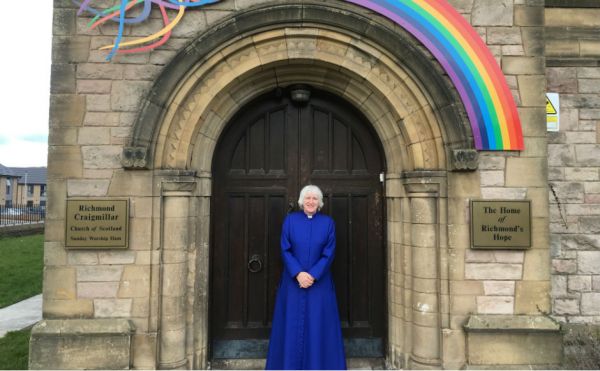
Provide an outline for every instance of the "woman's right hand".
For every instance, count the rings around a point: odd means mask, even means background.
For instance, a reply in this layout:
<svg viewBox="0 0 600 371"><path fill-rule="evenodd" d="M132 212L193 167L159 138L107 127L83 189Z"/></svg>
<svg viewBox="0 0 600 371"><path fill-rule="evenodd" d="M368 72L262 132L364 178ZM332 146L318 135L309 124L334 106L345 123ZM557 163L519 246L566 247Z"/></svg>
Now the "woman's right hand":
<svg viewBox="0 0 600 371"><path fill-rule="evenodd" d="M296 277L300 287L303 288L308 288L313 285L314 281L314 279L309 273L305 272L300 272Z"/></svg>

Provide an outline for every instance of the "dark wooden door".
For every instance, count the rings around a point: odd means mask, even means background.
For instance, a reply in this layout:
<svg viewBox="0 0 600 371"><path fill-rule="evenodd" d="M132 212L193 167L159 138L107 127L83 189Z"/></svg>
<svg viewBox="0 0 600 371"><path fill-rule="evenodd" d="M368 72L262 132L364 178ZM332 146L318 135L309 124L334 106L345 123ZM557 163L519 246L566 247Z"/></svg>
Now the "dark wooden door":
<svg viewBox="0 0 600 371"><path fill-rule="evenodd" d="M303 105L297 105L284 95L267 94L250 104L234 118L223 134L217 148L213 164L214 174L212 211L211 330L213 358L241 358L264 357L269 336L276 289L282 269L279 242L282 221L288 212L298 209L297 200L300 189L307 184L316 184L323 190L325 206L321 211L332 216L336 222L337 244L333 272L346 347L349 356L382 356L386 333L385 268L382 184L380 180L383 164L380 147L363 116L345 101L323 92L313 91L310 101Z"/></svg>

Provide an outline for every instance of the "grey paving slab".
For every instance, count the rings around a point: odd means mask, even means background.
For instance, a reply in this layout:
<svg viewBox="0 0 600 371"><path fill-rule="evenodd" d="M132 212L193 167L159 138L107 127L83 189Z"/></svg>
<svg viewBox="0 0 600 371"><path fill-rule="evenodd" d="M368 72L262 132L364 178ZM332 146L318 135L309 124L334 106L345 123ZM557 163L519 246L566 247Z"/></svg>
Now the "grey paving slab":
<svg viewBox="0 0 600 371"><path fill-rule="evenodd" d="M7 332L19 330L34 324L42 319L42 294L38 295L7 307L0 309L0 337L3 337Z"/></svg>

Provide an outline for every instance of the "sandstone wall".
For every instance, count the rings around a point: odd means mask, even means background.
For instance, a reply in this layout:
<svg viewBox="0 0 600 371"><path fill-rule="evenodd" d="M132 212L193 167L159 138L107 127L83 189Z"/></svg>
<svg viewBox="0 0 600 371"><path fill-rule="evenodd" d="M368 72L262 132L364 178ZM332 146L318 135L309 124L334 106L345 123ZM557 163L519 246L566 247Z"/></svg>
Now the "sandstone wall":
<svg viewBox="0 0 600 371"><path fill-rule="evenodd" d="M479 32L498 61L517 104L523 130L525 150L521 152L480 152L480 158L478 174L480 189L467 196L475 198L494 199L532 199L533 247L527 251L479 251L466 249L464 257L464 282L457 284L457 302L465 312L484 314L539 314L538 308L549 311L549 256L547 228L546 141L544 118L541 108L545 86L543 46L543 1L511 0L496 1L490 0L460 1L450 1L470 22ZM463 244L468 246L470 240L466 239Z"/></svg>
<svg viewBox="0 0 600 371"><path fill-rule="evenodd" d="M597 4L581 1L570 4L551 0L545 12L547 43L546 50L548 91L560 93L560 132L549 133L548 157L549 173L550 227L552 246L552 286L553 314L563 322L578 323L598 322L600 315L600 96L600 9Z"/></svg>

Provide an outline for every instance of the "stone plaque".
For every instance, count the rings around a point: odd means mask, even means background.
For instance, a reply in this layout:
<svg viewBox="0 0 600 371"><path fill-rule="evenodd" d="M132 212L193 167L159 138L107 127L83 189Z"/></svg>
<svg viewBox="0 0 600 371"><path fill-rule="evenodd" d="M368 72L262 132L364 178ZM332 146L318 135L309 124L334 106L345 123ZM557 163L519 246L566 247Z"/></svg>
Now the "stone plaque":
<svg viewBox="0 0 600 371"><path fill-rule="evenodd" d="M126 249L128 246L128 235L129 205L128 200L122 199L67 199L66 226L66 235L65 246L68 248L92 248L115 249Z"/></svg>
<svg viewBox="0 0 600 371"><path fill-rule="evenodd" d="M471 200L470 204L471 218L471 244L473 249L524 249L531 247L531 214L530 210L531 200L520 201L500 200Z"/></svg>

